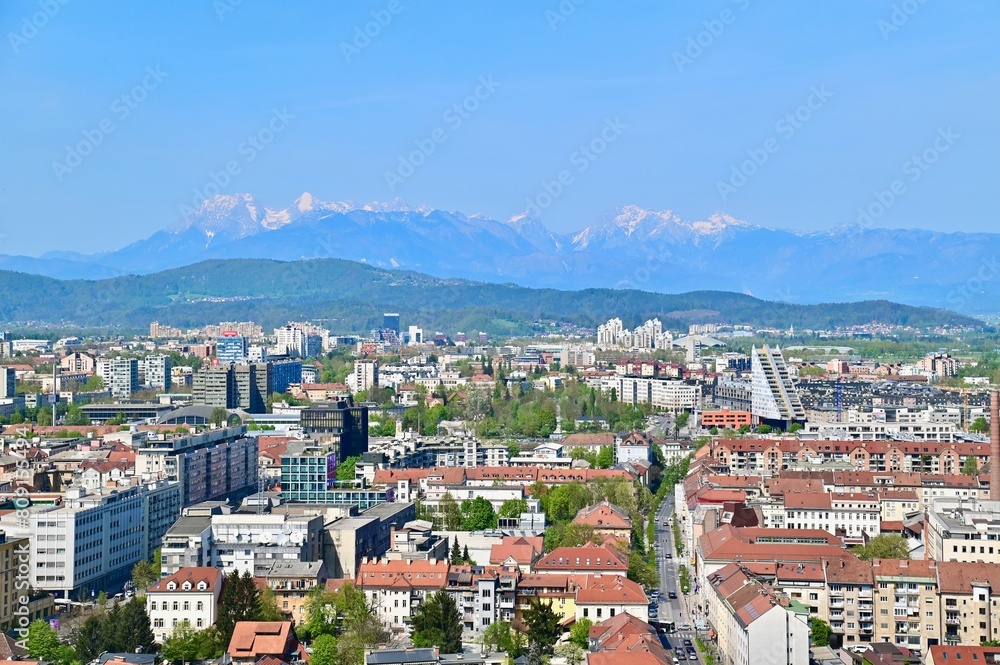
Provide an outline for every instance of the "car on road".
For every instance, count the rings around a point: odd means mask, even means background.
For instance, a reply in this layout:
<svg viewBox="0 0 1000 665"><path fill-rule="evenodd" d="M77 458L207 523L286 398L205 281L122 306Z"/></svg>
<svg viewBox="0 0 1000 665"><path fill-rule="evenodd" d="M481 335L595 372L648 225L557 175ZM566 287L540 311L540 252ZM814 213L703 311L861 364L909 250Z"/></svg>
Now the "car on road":
<svg viewBox="0 0 1000 665"><path fill-rule="evenodd" d="M658 610L655 608L650 608L648 615L651 618L657 618L658 616Z"/></svg>
<svg viewBox="0 0 1000 665"><path fill-rule="evenodd" d="M680 624L679 629L679 630L684 631L688 631L692 630L692 627L690 623L684 623Z"/></svg>
<svg viewBox="0 0 1000 665"><path fill-rule="evenodd" d="M682 661L687 660L687 656L683 650L678 649L675 653L677 659Z"/></svg>
<svg viewBox="0 0 1000 665"><path fill-rule="evenodd" d="M671 599L675 599L678 597L677 596L676 592L671 590L671 591L668 592L668 598Z"/></svg>
<svg viewBox="0 0 1000 665"><path fill-rule="evenodd" d="M669 552L666 552L663 556L667 559L673 559L673 555Z"/></svg>
<svg viewBox="0 0 1000 665"><path fill-rule="evenodd" d="M684 638L683 641L684 646L687 647L692 646L692 640L689 638Z"/></svg>
<svg viewBox="0 0 1000 665"><path fill-rule="evenodd" d="M685 647L688 653L689 657L689 658L693 660L696 656L696 650L694 646L693 645L689 645Z"/></svg>

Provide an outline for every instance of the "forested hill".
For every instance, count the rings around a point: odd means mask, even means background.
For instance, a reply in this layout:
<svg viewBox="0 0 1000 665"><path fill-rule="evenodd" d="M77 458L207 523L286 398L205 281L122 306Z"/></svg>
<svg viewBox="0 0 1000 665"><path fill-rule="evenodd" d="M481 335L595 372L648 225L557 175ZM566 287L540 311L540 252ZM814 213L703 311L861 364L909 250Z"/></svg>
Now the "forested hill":
<svg viewBox="0 0 1000 665"><path fill-rule="evenodd" d="M593 327L617 315L630 328L655 315L668 326L683 327L692 322L725 322L800 329L822 329L874 322L922 327L936 325L982 326L978 320L945 310L909 306L882 300L847 303L804 305L764 301L744 294L715 291L663 294L632 290L594 289L568 291L438 278L414 272L389 270L335 258L286 262L258 259L214 260L143 276L125 276L99 280L64 280L0 270L0 323L42 323L75 325L83 327L104 326L140 331L153 321L185 328L228 320L252 320L270 328L290 320L326 319L333 330L365 330L379 325L383 311L399 311L403 319L436 330L486 331L494 335L527 333L533 320L554 320Z"/></svg>

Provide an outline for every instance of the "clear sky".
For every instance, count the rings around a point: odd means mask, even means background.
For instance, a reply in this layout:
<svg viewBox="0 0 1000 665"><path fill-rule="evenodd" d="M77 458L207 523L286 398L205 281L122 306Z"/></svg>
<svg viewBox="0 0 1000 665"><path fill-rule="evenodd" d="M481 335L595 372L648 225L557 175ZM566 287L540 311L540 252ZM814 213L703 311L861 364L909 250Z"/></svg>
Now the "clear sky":
<svg viewBox="0 0 1000 665"><path fill-rule="evenodd" d="M0 4L0 254L39 254L50 249L113 250L171 224L220 172L221 192L252 192L266 207L284 208L305 190L324 200L393 200L508 219L536 200L543 220L556 231L575 231L616 205L635 204L698 219L720 210L759 225L809 230L856 222L859 207L870 208L897 180L902 187L872 224L951 231L996 231L1000 186L1000 3L993 1L896 0L779 2L717 0L703 2L481 1L271 2L241 0L113 3L96 0L6 0ZM545 184L557 179L565 171L559 194L548 199Z"/></svg>

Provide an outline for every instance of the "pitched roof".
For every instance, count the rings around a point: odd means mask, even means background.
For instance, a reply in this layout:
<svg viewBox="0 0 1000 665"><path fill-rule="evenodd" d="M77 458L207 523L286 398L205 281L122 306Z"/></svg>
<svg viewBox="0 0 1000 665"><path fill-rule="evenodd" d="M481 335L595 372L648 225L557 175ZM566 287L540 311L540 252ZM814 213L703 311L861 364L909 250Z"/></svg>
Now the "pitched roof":
<svg viewBox="0 0 1000 665"><path fill-rule="evenodd" d="M512 560L521 565L530 565L543 551L542 537L506 536L501 543L491 546L490 563L496 565Z"/></svg>
<svg viewBox="0 0 1000 665"><path fill-rule="evenodd" d="M275 622L241 622L236 623L227 651L229 655L235 659L257 659L262 656L267 655L281 656L286 654L294 640L291 621Z"/></svg>
<svg viewBox="0 0 1000 665"><path fill-rule="evenodd" d="M175 573L166 577L149 587L148 592L152 593L163 592L184 592L185 582L190 582L191 588L186 591L199 592L198 585L203 581L206 585L206 589L200 592L212 591L222 584L224 577L221 570L215 567L185 567L180 569ZM176 583L176 588L172 590L168 587L172 583Z"/></svg>
<svg viewBox="0 0 1000 665"><path fill-rule="evenodd" d="M408 586L415 588L438 589L446 587L450 563L445 561L394 560L380 559L362 562L358 567L356 586L363 588L400 588Z"/></svg>
<svg viewBox="0 0 1000 665"><path fill-rule="evenodd" d="M584 575L576 594L576 604L626 604L645 605L649 601L640 584L620 575L609 576L593 575Z"/></svg>
<svg viewBox="0 0 1000 665"><path fill-rule="evenodd" d="M632 521L626 512L621 508L605 500L593 506L586 506L579 511L572 521L575 524L588 525L603 528L632 529Z"/></svg>
<svg viewBox="0 0 1000 665"><path fill-rule="evenodd" d="M535 571L561 571L590 570L596 572L628 571L628 556L607 545L596 545L591 542L579 547L558 547L542 557L535 565Z"/></svg>

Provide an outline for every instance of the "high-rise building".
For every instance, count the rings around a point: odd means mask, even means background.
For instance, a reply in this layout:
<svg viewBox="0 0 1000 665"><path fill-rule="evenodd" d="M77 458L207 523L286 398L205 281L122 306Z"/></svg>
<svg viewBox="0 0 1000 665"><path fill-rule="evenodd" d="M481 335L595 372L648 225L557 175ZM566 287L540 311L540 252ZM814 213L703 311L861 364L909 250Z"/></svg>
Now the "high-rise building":
<svg viewBox="0 0 1000 665"><path fill-rule="evenodd" d="M359 455L368 451L368 411L366 407L355 406L350 402L345 400L336 402L320 402L302 410L300 422L304 432L322 443L331 443L336 444L339 455L337 459L342 460L353 455Z"/></svg>
<svg viewBox="0 0 1000 665"><path fill-rule="evenodd" d="M400 315L397 313L384 313L383 318L383 324L381 328L394 331L398 338L400 331Z"/></svg>
<svg viewBox="0 0 1000 665"><path fill-rule="evenodd" d="M805 421L805 410L785 364L780 348L771 348L765 345L760 348L753 347L751 356L752 374L752 395L751 412L754 417L769 424L775 424L784 428L797 421Z"/></svg>
<svg viewBox="0 0 1000 665"><path fill-rule="evenodd" d="M220 364L241 364L247 362L248 348L247 338L234 330L227 330L222 332L221 336L217 338L217 347L216 354Z"/></svg>
<svg viewBox="0 0 1000 665"><path fill-rule="evenodd" d="M119 357L99 359L97 363L97 374L103 379L105 386L114 398L125 399L129 398L133 392L137 391L139 387L139 363L138 359Z"/></svg>
<svg viewBox="0 0 1000 665"><path fill-rule="evenodd" d="M309 357L318 355L322 352L323 344L322 336L315 333L315 329L308 330L299 324L289 324L275 329L276 345L276 353L297 357Z"/></svg>
<svg viewBox="0 0 1000 665"><path fill-rule="evenodd" d="M276 361L270 364L272 369L272 384L271 391L275 393L286 393L290 384L301 384L303 381L303 369L301 360L288 359Z"/></svg>
<svg viewBox="0 0 1000 665"><path fill-rule="evenodd" d="M249 413L266 413L266 399L272 391L273 382L270 363L257 363L240 365L221 365L204 367L194 374L192 382L192 400L195 405L200 405L230 409L241 409Z"/></svg>
<svg viewBox="0 0 1000 665"><path fill-rule="evenodd" d="M0 367L0 398L13 398L16 394L16 373L13 367Z"/></svg>
<svg viewBox="0 0 1000 665"><path fill-rule="evenodd" d="M412 324L408 330L407 343L411 345L418 345L423 343L423 332L421 328Z"/></svg>
<svg viewBox="0 0 1000 665"><path fill-rule="evenodd" d="M350 387L354 393L367 390L378 385L378 365L377 361L371 360L356 360L354 364L354 373L349 379Z"/></svg>
<svg viewBox="0 0 1000 665"><path fill-rule="evenodd" d="M170 356L157 355L159 356L149 356L142 361L144 378L144 384L153 388L169 391L172 385L172 365Z"/></svg>

